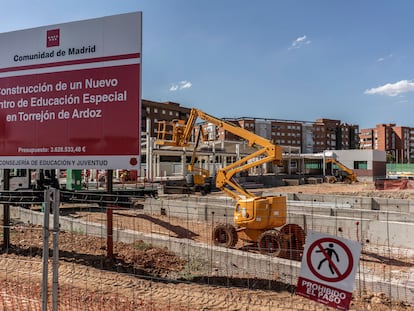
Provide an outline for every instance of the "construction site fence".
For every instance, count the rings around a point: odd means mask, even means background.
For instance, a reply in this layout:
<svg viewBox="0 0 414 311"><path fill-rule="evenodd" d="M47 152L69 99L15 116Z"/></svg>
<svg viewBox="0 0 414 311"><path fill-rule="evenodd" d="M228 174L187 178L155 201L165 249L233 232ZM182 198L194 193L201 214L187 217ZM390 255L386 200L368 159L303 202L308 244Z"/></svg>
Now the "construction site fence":
<svg viewBox="0 0 414 311"><path fill-rule="evenodd" d="M50 214L50 224L44 224L44 213L48 212L45 202L0 202L4 206L0 211L3 220L5 211L10 214L10 223L3 223L2 232L10 234L10 244L3 248L0 258L0 310L54 310L56 305L59 310L178 310L234 310L242 303L248 306L247 310L324 310L323 306L313 301L298 297L294 292L301 266L301 261L261 254L254 245L242 241L234 248L216 247L211 240L212 228L218 223L233 224L234 202L228 198L217 196L178 195L173 197L141 198L140 208L118 208L114 206L101 206L95 202L80 202L59 204L59 230L53 231L54 214ZM406 211L398 210L393 201L381 203L377 209L356 207L339 199L328 202L295 200L289 196L287 222L299 225L307 232L314 231L356 241L362 245L362 251L355 281L353 296L368 304L352 310L367 310L373 296L379 297L388 303L391 311L393 305L412 305L414 301L414 248L411 243L414 225L409 203ZM125 255L117 252L119 245L131 245L136 249L143 246L166 251L179 257L185 262L181 270L168 273L151 274L140 266L133 266L134 254ZM43 270L44 256L42 241L46 226L49 231L49 267L46 277ZM53 248L52 239L53 235L58 235L59 268L57 276L52 275ZM114 211L111 215L113 232L108 231L108 208ZM113 241L114 253L109 255L108 237ZM58 279L58 295L53 296L52 287ZM47 279L47 296L41 291ZM225 293L237 289L238 296ZM92 248L92 242L101 246L97 250ZM205 309L200 307L200 301L204 301ZM156 271L156 263L152 262L152 268ZM107 264L115 261L119 266ZM279 300L283 293L287 296Z"/></svg>

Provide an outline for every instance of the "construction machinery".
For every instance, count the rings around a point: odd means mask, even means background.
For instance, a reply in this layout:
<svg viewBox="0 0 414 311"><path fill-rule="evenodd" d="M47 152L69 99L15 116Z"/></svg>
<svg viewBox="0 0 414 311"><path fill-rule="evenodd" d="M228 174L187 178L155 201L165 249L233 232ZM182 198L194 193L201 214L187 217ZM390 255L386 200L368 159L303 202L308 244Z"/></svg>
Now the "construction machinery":
<svg viewBox="0 0 414 311"><path fill-rule="evenodd" d="M356 173L351 169L346 166L334 158L326 158L325 161L326 164L330 164L335 165L340 169L336 171L336 173L331 176L326 176L326 181L329 183L334 183L338 181L340 181L349 184L358 181Z"/></svg>
<svg viewBox="0 0 414 311"><path fill-rule="evenodd" d="M246 140L249 146L254 147L256 151L218 170L216 176L216 187L236 200L234 215L234 225L227 223L217 224L213 229L212 237L214 245L228 247L235 247L239 239L256 244L260 252L293 259L299 259L301 255L305 241L305 231L298 224L287 224L286 198L282 196L259 196L243 188L234 178L238 173L245 172L251 168L268 163L272 163L278 165L282 164L282 148L274 144L269 140L236 125L209 115L199 109L193 108L187 122L182 120L164 121L159 122L157 145L184 147L188 147L196 125L196 120L200 119Z"/></svg>
<svg viewBox="0 0 414 311"><path fill-rule="evenodd" d="M201 167L195 165L197 157L197 150L202 134L205 138L206 136L201 125L198 129L196 141L194 145L192 156L190 163L187 168L190 173L187 177L187 185L195 192L199 192L203 195L211 192L212 186L212 178L210 175L210 171Z"/></svg>
<svg viewBox="0 0 414 311"><path fill-rule="evenodd" d="M183 193L192 193L199 192L203 195L210 193L212 189L212 178L209 170L196 165L197 157L197 150L201 140L207 140L207 134L200 125L197 130L195 142L193 146L191 160L187 167L188 174L185 176L185 180L172 182L174 188L182 188ZM169 122L165 121L158 121L158 137L156 144L160 145L188 147L189 145L189 141L183 145L177 141L183 135L182 131L185 126L185 120L174 120Z"/></svg>

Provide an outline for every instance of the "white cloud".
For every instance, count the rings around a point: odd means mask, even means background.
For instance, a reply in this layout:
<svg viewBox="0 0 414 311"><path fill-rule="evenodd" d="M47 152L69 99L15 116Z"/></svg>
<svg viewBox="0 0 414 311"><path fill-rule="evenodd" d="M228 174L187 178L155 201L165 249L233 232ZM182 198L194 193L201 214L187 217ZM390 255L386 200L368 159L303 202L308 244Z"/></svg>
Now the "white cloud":
<svg viewBox="0 0 414 311"><path fill-rule="evenodd" d="M192 88L190 87L192 87L192 83L188 81L181 81L180 84L181 82L180 89Z"/></svg>
<svg viewBox="0 0 414 311"><path fill-rule="evenodd" d="M384 57L381 57L377 59L378 62L382 62L393 57L393 54L390 54Z"/></svg>
<svg viewBox="0 0 414 311"><path fill-rule="evenodd" d="M389 83L378 87L365 90L364 94L371 94L369 95L375 94L391 96L397 96L403 93L414 91L414 82L412 81L406 80L402 80L395 83Z"/></svg>
<svg viewBox="0 0 414 311"><path fill-rule="evenodd" d="M183 80L185 81L181 81L178 83L172 84L169 89L169 91L173 91L172 92L181 90L185 89L190 88L192 87L192 83L189 81Z"/></svg>
<svg viewBox="0 0 414 311"><path fill-rule="evenodd" d="M178 85L171 85L170 89L168 90L171 91L177 91L179 87Z"/></svg>
<svg viewBox="0 0 414 311"><path fill-rule="evenodd" d="M308 40L306 35L299 37L293 41L289 49L296 49L302 47L303 45L307 45L311 43L311 40Z"/></svg>

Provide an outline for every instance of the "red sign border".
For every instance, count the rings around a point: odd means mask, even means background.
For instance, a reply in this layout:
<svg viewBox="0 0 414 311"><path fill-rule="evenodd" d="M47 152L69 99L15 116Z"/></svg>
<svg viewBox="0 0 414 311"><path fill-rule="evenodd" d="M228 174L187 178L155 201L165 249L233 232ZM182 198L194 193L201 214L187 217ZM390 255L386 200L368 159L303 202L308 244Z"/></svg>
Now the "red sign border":
<svg viewBox="0 0 414 311"><path fill-rule="evenodd" d="M310 270L314 275L316 277L321 280L328 282L338 282L343 280L348 277L351 273L353 269L353 258L351 250L347 246L346 244L339 240L330 237L326 237L321 239L314 241L308 249L306 256L307 264ZM348 257L349 261L348 267L343 274L339 277L333 278L329 278L322 275L313 267L311 259L311 255L314 248L322 243L326 242L332 242L337 244L341 246L344 250Z"/></svg>

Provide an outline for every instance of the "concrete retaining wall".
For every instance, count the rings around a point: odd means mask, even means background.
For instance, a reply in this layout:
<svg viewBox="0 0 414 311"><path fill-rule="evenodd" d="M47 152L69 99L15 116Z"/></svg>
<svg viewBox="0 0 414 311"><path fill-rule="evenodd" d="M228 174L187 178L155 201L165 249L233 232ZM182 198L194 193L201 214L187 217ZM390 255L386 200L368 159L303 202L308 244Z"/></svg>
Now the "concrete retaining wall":
<svg viewBox="0 0 414 311"><path fill-rule="evenodd" d="M263 191L264 196L276 195L278 196L282 195L286 196L288 200L295 201L322 202L329 202L337 204L349 204L352 208L387 211L414 213L414 202L410 200L386 198L375 198L359 196L337 195L312 194L296 193L285 193L270 191Z"/></svg>
<svg viewBox="0 0 414 311"><path fill-rule="evenodd" d="M396 247L410 249L414 249L414 239L409 238L414 230L414 215L410 213L402 213L397 207L394 211L359 209L353 207L349 201L331 202L301 202L287 200L288 214L288 223L295 223L308 229L342 236L351 239ZM234 201L226 199L218 199L183 197L172 199L148 199L144 205L143 213L165 213L173 217L182 217L204 221L233 223Z"/></svg>

